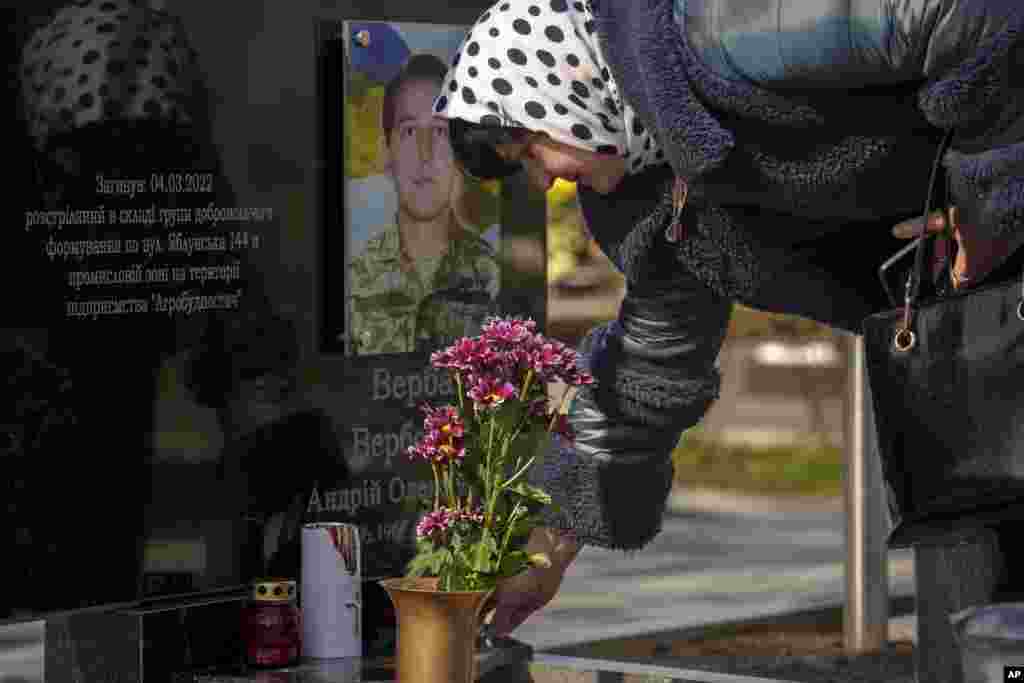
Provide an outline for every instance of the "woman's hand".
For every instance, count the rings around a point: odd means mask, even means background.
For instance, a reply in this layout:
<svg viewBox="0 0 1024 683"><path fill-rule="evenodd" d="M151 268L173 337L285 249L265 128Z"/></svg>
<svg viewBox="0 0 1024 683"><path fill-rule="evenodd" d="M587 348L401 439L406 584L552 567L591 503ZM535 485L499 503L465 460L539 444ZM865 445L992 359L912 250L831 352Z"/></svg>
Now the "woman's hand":
<svg viewBox="0 0 1024 683"><path fill-rule="evenodd" d="M566 571L579 552L579 545L571 538L554 529L541 527L533 530L526 547L528 554L544 553L551 559L551 566L547 568L534 567L519 575L503 580L486 606L485 611L494 609L490 624L494 637L506 637L532 614L547 605L556 595Z"/></svg>
<svg viewBox="0 0 1024 683"><path fill-rule="evenodd" d="M1006 241L979 238L975 227L958 223L956 208L952 207L948 212L934 212L929 216L928 233L943 233L952 224L952 235L957 244L956 258L951 270L952 283L956 289L970 287L990 273L995 265L1001 263L1008 253ZM898 238L909 239L917 237L920 233L922 218L917 218L900 223L893 228L893 235ZM941 240L936 243L934 270L937 271L946 255L949 241Z"/></svg>

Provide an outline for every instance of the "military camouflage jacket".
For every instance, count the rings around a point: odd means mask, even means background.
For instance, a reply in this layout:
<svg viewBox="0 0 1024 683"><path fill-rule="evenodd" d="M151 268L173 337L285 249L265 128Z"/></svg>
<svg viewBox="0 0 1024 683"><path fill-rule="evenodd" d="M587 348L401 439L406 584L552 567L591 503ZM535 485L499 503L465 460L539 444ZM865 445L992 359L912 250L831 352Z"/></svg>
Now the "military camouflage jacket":
<svg viewBox="0 0 1024 683"><path fill-rule="evenodd" d="M364 251L350 261L350 333L355 354L361 355L434 351L462 336L478 334L485 317L497 314L497 298L500 276L495 252L489 243L473 233L464 230L461 238L452 241L447 252L439 258L418 259L414 266L403 265L397 222L370 238Z"/></svg>

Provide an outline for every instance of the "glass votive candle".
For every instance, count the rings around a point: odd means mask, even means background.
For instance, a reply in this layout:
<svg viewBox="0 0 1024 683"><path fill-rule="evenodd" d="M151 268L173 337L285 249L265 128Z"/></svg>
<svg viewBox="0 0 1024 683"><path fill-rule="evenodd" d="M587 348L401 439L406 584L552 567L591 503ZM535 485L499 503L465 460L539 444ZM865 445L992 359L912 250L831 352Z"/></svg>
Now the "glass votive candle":
<svg viewBox="0 0 1024 683"><path fill-rule="evenodd" d="M297 585L296 580L270 578L254 580L249 598L242 611L241 620L242 637L246 647L248 664L255 667L264 668L289 666L299 661L302 636L301 614L297 604Z"/></svg>

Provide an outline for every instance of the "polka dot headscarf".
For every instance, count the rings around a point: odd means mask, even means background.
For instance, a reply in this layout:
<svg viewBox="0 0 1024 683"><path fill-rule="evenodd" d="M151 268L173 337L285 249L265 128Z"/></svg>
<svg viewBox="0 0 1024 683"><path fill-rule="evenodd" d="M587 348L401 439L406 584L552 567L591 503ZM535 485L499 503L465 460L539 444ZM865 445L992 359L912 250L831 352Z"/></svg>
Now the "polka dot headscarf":
<svg viewBox="0 0 1024 683"><path fill-rule="evenodd" d="M187 123L191 120L185 105L193 90L196 56L185 40L183 30L175 17L151 9L136 0L77 0L60 10L50 23L35 31L23 48L20 75L27 124L38 147L43 148L52 136L98 122L113 119L150 119Z"/></svg>
<svg viewBox="0 0 1024 683"><path fill-rule="evenodd" d="M620 95L601 52L589 3L569 0L501 0L482 15L467 36L454 59L434 108L436 113L447 118L458 118L474 123L522 127L546 133L559 142L596 152L617 154L627 158L627 169L634 173L649 165L665 162L655 140Z"/></svg>

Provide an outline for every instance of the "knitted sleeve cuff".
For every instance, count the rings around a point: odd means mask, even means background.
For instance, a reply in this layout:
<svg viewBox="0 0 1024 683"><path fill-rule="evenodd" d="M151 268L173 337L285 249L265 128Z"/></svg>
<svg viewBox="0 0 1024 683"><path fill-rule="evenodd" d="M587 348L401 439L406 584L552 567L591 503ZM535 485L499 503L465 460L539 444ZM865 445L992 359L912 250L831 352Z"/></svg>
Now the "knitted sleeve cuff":
<svg viewBox="0 0 1024 683"><path fill-rule="evenodd" d="M628 315L624 315L625 324L617 321L592 329L581 345L581 363L596 376L595 384L581 389L574 400L568 417L576 436L573 444L556 443L538 472L538 485L551 495L559 510L546 513L545 525L574 532L579 542L611 549L636 550L647 544L659 533L674 474L671 455L683 431L698 422L718 395L720 377L713 363L717 348L709 359L685 344L674 351L682 351L682 362L660 362L656 357L661 347L655 338L647 339L643 350L636 348L637 340L627 339ZM694 355L704 359L694 365Z"/></svg>
<svg viewBox="0 0 1024 683"><path fill-rule="evenodd" d="M554 445L535 483L551 495L557 508L546 508L541 518L542 524L574 535L579 546L590 545L616 550L633 551L646 546L660 532L665 508L673 479L673 465L667 452L651 453L645 458L634 457L628 463L583 456L571 446Z"/></svg>
<svg viewBox="0 0 1024 683"><path fill-rule="evenodd" d="M1024 222L1024 142L978 153L966 154L952 150L947 153L946 160L954 202L958 208L959 222L976 230L980 238L1006 241L1005 252L1007 256L1024 244L1024 230L1019 229Z"/></svg>

